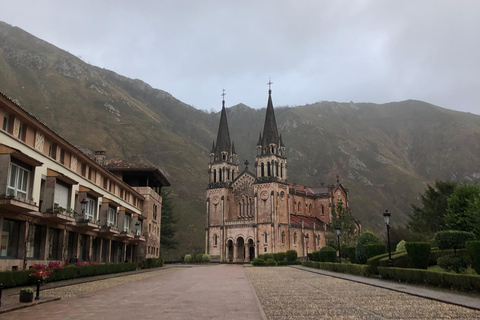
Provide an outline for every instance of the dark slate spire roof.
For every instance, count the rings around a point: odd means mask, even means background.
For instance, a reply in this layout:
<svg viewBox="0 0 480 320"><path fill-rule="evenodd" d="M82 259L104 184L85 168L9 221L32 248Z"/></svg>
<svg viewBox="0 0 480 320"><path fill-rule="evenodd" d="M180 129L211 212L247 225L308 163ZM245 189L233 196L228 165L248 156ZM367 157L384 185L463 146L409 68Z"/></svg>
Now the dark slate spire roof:
<svg viewBox="0 0 480 320"><path fill-rule="evenodd" d="M273 105L271 95L271 90L269 90L269 94L267 107L264 127L263 134L263 148L268 147L270 143L274 143L278 145L279 143L279 136L277 128Z"/></svg>
<svg viewBox="0 0 480 320"><path fill-rule="evenodd" d="M211 153L215 153L215 140L213 140L212 145Z"/></svg>
<svg viewBox="0 0 480 320"><path fill-rule="evenodd" d="M222 108L220 121L217 138L216 143L215 151L215 155L221 155L222 151L226 152L230 152L231 143L228 126L226 114L225 103L224 99L222 102Z"/></svg>

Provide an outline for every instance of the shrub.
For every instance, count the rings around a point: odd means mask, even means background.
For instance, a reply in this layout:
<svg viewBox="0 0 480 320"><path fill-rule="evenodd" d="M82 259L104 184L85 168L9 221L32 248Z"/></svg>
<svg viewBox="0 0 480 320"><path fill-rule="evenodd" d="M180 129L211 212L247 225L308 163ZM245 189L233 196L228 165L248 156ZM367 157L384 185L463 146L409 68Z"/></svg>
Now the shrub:
<svg viewBox="0 0 480 320"><path fill-rule="evenodd" d="M451 256L443 256L437 259L437 265L440 266L443 270L448 271L453 271L457 273L466 273L466 270L468 266L465 258L463 257Z"/></svg>
<svg viewBox="0 0 480 320"><path fill-rule="evenodd" d="M436 250L432 249L430 253L429 262L429 266L436 265L437 263L438 258L442 257L443 256L454 255L454 253L455 253L453 249L443 250ZM457 256L464 256L468 255L467 250L463 249L460 249L456 251Z"/></svg>
<svg viewBox="0 0 480 320"><path fill-rule="evenodd" d="M388 253L383 253L385 254L378 255L367 260L368 269L370 274L378 274L378 272L377 268L380 264L380 260L386 257L388 260Z"/></svg>
<svg viewBox="0 0 480 320"><path fill-rule="evenodd" d="M312 254L312 259L310 260L315 261L320 261L320 251L313 251Z"/></svg>
<svg viewBox="0 0 480 320"><path fill-rule="evenodd" d="M369 276L368 267L364 265L354 264L344 264L328 262L324 262L304 261L301 265L308 267L337 272L347 273L349 274L363 276Z"/></svg>
<svg viewBox="0 0 480 320"><path fill-rule="evenodd" d="M284 252L280 252L276 254L276 259L274 260L278 261L282 261L286 259L286 253Z"/></svg>
<svg viewBox="0 0 480 320"><path fill-rule="evenodd" d="M321 248L319 253L320 255L320 261L323 262L335 262L337 257L336 253L337 253L335 249L331 247L327 246Z"/></svg>
<svg viewBox="0 0 480 320"><path fill-rule="evenodd" d="M440 250L449 249L453 249L456 256L456 250L459 249L465 248L465 242L468 241L475 240L475 236L472 232L458 231L443 231L435 233L435 240Z"/></svg>
<svg viewBox="0 0 480 320"><path fill-rule="evenodd" d="M467 241L465 244L468 253L472 260L473 268L474 268L478 275L480 275L480 241Z"/></svg>
<svg viewBox="0 0 480 320"><path fill-rule="evenodd" d="M267 259L265 262L265 266L276 266L276 263L274 259Z"/></svg>
<svg viewBox="0 0 480 320"><path fill-rule="evenodd" d="M346 255L349 260L352 264L356 264L357 263L355 251L355 246L347 246L345 250L346 251Z"/></svg>
<svg viewBox="0 0 480 320"><path fill-rule="evenodd" d="M364 246L368 244L380 244L381 242L379 238L373 233L369 231L365 231L367 232L362 233L357 240L356 249L356 259L358 263L362 264L366 264L367 260L368 260L365 251Z"/></svg>
<svg viewBox="0 0 480 320"><path fill-rule="evenodd" d="M379 267L378 270L382 278L387 279L404 282L432 285L438 287L443 287L456 289L466 291L471 291L473 290L480 291L480 276L472 275L437 272L425 270L413 269L389 268Z"/></svg>
<svg viewBox="0 0 480 320"><path fill-rule="evenodd" d="M343 243L340 246L340 253L342 258L348 258L347 248L350 247L347 244Z"/></svg>
<svg viewBox="0 0 480 320"><path fill-rule="evenodd" d="M204 262L203 261L203 253L198 253L200 254L197 254L195 258L195 262L200 263Z"/></svg>
<svg viewBox="0 0 480 320"><path fill-rule="evenodd" d="M431 249L430 243L422 242L407 242L405 245L412 267L420 269L427 269L428 267L429 257Z"/></svg>
<svg viewBox="0 0 480 320"><path fill-rule="evenodd" d="M254 258L251 262L252 265L257 266L261 266L265 265L265 261L262 259L256 258L255 260Z"/></svg>
<svg viewBox="0 0 480 320"><path fill-rule="evenodd" d="M29 275L36 271L34 270L23 270L19 271L4 271L0 272L0 281L4 286L4 288L8 288L12 287L21 286L27 285L33 283L33 278Z"/></svg>
<svg viewBox="0 0 480 320"><path fill-rule="evenodd" d="M259 259L261 256L261 259L265 260L265 261L269 259L274 259L274 254L267 253L259 255Z"/></svg>
<svg viewBox="0 0 480 320"><path fill-rule="evenodd" d="M396 248L396 252L405 251L406 251L405 244L406 242L403 240L402 240L397 244Z"/></svg>
<svg viewBox="0 0 480 320"><path fill-rule="evenodd" d="M191 262L192 258L190 254L186 254L188 255L185 255L184 260L184 262Z"/></svg>
<svg viewBox="0 0 480 320"><path fill-rule="evenodd" d="M392 267L401 268L409 268L410 266L410 258L407 252L402 252L394 254L393 254L391 258L392 260ZM388 262L389 258L387 253L385 257L380 259L378 265L380 267L389 267Z"/></svg>
<svg viewBox="0 0 480 320"><path fill-rule="evenodd" d="M162 267L164 264L164 259L162 258L147 258L142 264L142 269L146 269L153 268Z"/></svg>
<svg viewBox="0 0 480 320"><path fill-rule="evenodd" d="M288 250L286 253L286 257L287 261L292 262L297 260L297 251L295 250Z"/></svg>
<svg viewBox="0 0 480 320"><path fill-rule="evenodd" d="M207 263L211 262L211 256L207 254L204 254L202 257L203 262L207 262Z"/></svg>
<svg viewBox="0 0 480 320"><path fill-rule="evenodd" d="M368 244L364 246L365 252L365 253L367 260L373 257L387 253L386 252L386 246L383 244Z"/></svg>

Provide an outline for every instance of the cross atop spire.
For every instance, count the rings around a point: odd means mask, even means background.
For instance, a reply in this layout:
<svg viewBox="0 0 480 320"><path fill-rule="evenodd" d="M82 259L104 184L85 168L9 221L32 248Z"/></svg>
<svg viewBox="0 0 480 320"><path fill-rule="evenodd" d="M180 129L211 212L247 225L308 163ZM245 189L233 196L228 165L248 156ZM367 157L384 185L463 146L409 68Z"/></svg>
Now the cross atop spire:
<svg viewBox="0 0 480 320"><path fill-rule="evenodd" d="M267 84L269 87L269 94L271 94L271 86L273 83L271 80L271 78L269 78L269 82Z"/></svg>
<svg viewBox="0 0 480 320"><path fill-rule="evenodd" d="M221 93L222 99L222 104L224 107L225 103L225 98L224 98L226 94L225 91L225 89L222 89L222 95Z"/></svg>

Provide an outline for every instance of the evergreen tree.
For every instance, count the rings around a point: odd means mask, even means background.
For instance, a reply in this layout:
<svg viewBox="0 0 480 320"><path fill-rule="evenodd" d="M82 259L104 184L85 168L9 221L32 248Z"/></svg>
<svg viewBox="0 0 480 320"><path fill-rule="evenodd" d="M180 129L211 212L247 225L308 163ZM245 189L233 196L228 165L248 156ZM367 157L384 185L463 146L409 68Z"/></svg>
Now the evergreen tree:
<svg viewBox="0 0 480 320"><path fill-rule="evenodd" d="M480 213L480 190L477 184L472 185L468 185L464 183L458 187L448 200L448 204L445 216L445 221L450 230L454 230L470 232L474 232L478 234L479 230L477 230Z"/></svg>
<svg viewBox="0 0 480 320"><path fill-rule="evenodd" d="M351 214L351 210L345 206L340 199L333 208L332 206L332 219L327 229L329 231L329 235L333 235L335 238L335 243L337 243L336 228L338 225L341 229L340 236L340 241L341 243L349 245L354 243L356 238L356 222ZM327 238L331 238L331 236Z"/></svg>
<svg viewBox="0 0 480 320"><path fill-rule="evenodd" d="M161 248L170 249L177 249L178 241L174 239L177 229L176 224L178 220L174 214L174 206L172 200L171 191L165 191L163 188L161 192L162 200L161 223L161 231L160 242Z"/></svg>
<svg viewBox="0 0 480 320"><path fill-rule="evenodd" d="M408 228L413 232L431 236L439 231L446 230L447 228L444 216L447 210L448 202L449 197L453 194L457 187L457 183L452 181L444 181L436 180L433 188L428 183L427 188L423 194L421 194L421 198L422 206L420 207L413 204L411 205L413 212L409 217Z"/></svg>

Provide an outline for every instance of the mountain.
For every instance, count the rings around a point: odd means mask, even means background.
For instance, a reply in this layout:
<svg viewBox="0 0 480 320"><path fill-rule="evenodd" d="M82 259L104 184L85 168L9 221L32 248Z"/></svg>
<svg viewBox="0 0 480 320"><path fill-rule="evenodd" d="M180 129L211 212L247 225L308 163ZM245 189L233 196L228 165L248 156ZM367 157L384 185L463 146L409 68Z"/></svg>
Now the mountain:
<svg viewBox="0 0 480 320"><path fill-rule="evenodd" d="M204 191L209 180L206 173L210 148L218 127L220 113L207 113L196 109L180 101L168 93L154 88L140 80L129 79L114 72L90 65L76 57L18 28L0 22L0 91L9 96L59 134L88 153L97 150L106 150L108 158L122 158L159 167L171 182L176 211L180 219L178 237L181 244L178 252L166 252L167 257L176 257L189 248L191 253L203 251L205 219ZM480 181L480 171L477 164L480 154L480 116L448 110L420 101L410 100L379 105L370 103L342 103L325 101L293 108L283 107L275 109L278 126L287 149L289 181L307 185L334 183L338 173L342 182L350 191L350 203L354 216L362 222L363 228L384 234L385 230L382 214L386 208L392 213L392 224L404 224L410 211L410 203L416 203L426 184L438 179L450 179L458 181ZM263 129L265 109L259 110L241 104L227 108L231 136L242 164L247 159L253 164L259 132Z"/></svg>

